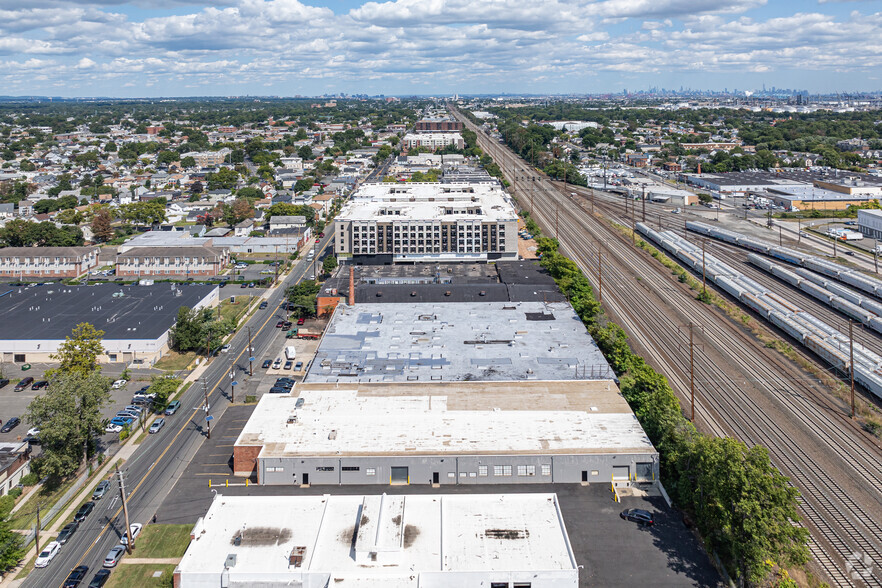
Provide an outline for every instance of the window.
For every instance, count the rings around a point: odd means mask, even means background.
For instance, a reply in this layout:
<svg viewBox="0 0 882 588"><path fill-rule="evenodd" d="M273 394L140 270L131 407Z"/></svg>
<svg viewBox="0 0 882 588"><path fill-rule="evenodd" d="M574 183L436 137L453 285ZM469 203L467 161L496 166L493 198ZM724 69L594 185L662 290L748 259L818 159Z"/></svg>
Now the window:
<svg viewBox="0 0 882 588"><path fill-rule="evenodd" d="M366 468L365 473L366 476L375 476L376 474L376 469L374 468Z"/></svg>
<svg viewBox="0 0 882 588"><path fill-rule="evenodd" d="M323 472L331 472L335 471L335 467L331 466L318 466L317 468L316 466L316 471Z"/></svg>
<svg viewBox="0 0 882 588"><path fill-rule="evenodd" d="M342 466L341 469L342 471L347 472L345 471L351 472L356 471L360 471L360 467L358 466Z"/></svg>
<svg viewBox="0 0 882 588"><path fill-rule="evenodd" d="M484 477L488 476L488 466L484 465L479 465L478 468L478 475Z"/></svg>
<svg viewBox="0 0 882 588"><path fill-rule="evenodd" d="M505 466L494 466L494 476L512 476L512 466L507 465Z"/></svg>
<svg viewBox="0 0 882 588"><path fill-rule="evenodd" d="M509 588L509 584L506 582L491 582L490 587L491 588Z"/></svg>
<svg viewBox="0 0 882 588"><path fill-rule="evenodd" d="M535 466L531 465L518 465L518 470L517 476L535 476Z"/></svg>
<svg viewBox="0 0 882 588"><path fill-rule="evenodd" d="M550 476L551 474L551 465L547 464L543 464L542 466L541 464L541 475L544 476Z"/></svg>

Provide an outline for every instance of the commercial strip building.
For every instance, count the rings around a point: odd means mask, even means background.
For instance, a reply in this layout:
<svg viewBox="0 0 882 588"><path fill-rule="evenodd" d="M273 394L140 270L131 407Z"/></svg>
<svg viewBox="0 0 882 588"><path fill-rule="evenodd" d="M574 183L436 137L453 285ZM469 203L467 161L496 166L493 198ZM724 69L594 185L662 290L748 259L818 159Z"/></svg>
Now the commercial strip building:
<svg viewBox="0 0 882 588"><path fill-rule="evenodd" d="M453 146L458 149L463 149L465 144L462 135L457 132L425 132L423 133L409 133L404 136L403 141L404 146L408 149L419 147L423 147L433 149L443 148L449 146Z"/></svg>
<svg viewBox="0 0 882 588"><path fill-rule="evenodd" d="M311 236L311 229L306 228L301 231L289 231L282 237L191 237L187 231L150 231L132 238L118 248L119 253L124 253L135 248L150 247L171 248L194 247L211 247L227 249L230 254L288 254L297 252Z"/></svg>
<svg viewBox="0 0 882 588"><path fill-rule="evenodd" d="M339 256L352 256L356 262L361 257L388 263L483 260L492 259L518 259L517 215L510 199L496 182L451 184L431 183L410 183L406 184L374 183L361 186L336 218L335 252Z"/></svg>
<svg viewBox="0 0 882 588"><path fill-rule="evenodd" d="M0 348L3 362L27 363L51 361L50 355L55 354L59 346L78 324L86 322L105 332L102 343L106 353L98 358L102 362L117 362L152 365L169 350L168 336L181 306L199 308L217 305L220 291L216 285L193 284L185 286L166 284L131 286L104 284L89 286L69 286L57 284L28 288L0 285L0 324L4 325Z"/></svg>
<svg viewBox="0 0 882 588"><path fill-rule="evenodd" d="M196 247L147 247L133 248L117 255L116 262L117 275L123 277L147 277L180 279L185 278L199 278L214 277L220 275L230 261L228 248L198 246Z"/></svg>
<svg viewBox="0 0 882 588"><path fill-rule="evenodd" d="M59 278L74 278L80 276L97 267L100 248L96 247L6 247L0 249L0 278L12 278L17 279L32 278L54 279Z"/></svg>
<svg viewBox="0 0 882 588"><path fill-rule="evenodd" d="M175 588L294 586L305 588L349 587L370 588L577 588L579 570L555 494L413 495L330 495L318 496L236 497L217 494L205 516L199 519L192 531L190 545L174 572Z"/></svg>
<svg viewBox="0 0 882 588"><path fill-rule="evenodd" d="M653 484L658 478L658 455L613 380L421 383L418 387L408 383L299 384L289 395L265 394L233 446L234 475L255 477L261 485L318 485L388 484L449 485L554 483Z"/></svg>

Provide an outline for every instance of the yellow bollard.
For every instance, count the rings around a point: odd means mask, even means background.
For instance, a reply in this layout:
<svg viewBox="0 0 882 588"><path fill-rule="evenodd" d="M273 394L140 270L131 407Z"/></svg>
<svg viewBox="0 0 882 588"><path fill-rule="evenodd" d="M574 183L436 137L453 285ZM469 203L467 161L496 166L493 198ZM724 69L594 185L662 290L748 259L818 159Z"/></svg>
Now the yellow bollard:
<svg viewBox="0 0 882 588"><path fill-rule="evenodd" d="M209 480L209 488L213 487L212 486L212 483L210 478Z"/></svg>
<svg viewBox="0 0 882 588"><path fill-rule="evenodd" d="M250 486L249 485L249 478L246 478L245 483L246 487Z"/></svg>
<svg viewBox="0 0 882 588"><path fill-rule="evenodd" d="M226 487L229 487L229 479L226 479L226 484L225 482Z"/></svg>

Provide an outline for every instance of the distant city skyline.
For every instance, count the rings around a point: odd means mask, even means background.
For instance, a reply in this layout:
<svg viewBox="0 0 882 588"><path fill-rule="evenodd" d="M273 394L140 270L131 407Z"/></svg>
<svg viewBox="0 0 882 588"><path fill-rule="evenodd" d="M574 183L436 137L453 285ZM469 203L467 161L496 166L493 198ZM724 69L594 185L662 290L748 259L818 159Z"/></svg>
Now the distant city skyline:
<svg viewBox="0 0 882 588"><path fill-rule="evenodd" d="M199 0L30 0L0 0L0 95L144 97L177 96L376 94L600 94L652 88L756 91L765 86L806 90L809 94L882 90L882 48L875 39L882 26L882 0L553 0L538 3L519 0L395 0L381 3L356 0L218 0L210 4Z"/></svg>

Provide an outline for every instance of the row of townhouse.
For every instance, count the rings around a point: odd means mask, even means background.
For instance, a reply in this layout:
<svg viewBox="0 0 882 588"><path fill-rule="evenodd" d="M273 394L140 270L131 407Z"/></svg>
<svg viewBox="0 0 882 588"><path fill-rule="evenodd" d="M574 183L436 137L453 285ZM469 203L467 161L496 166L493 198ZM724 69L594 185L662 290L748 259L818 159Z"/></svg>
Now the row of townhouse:
<svg viewBox="0 0 882 588"><path fill-rule="evenodd" d="M137 247L118 254L115 265L117 275L121 277L143 277L181 279L214 277L220 274L230 262L229 249L224 247L194 246L190 247ZM23 279L27 278L56 279L77 278L98 267L100 247L10 247L0 249L0 279Z"/></svg>

